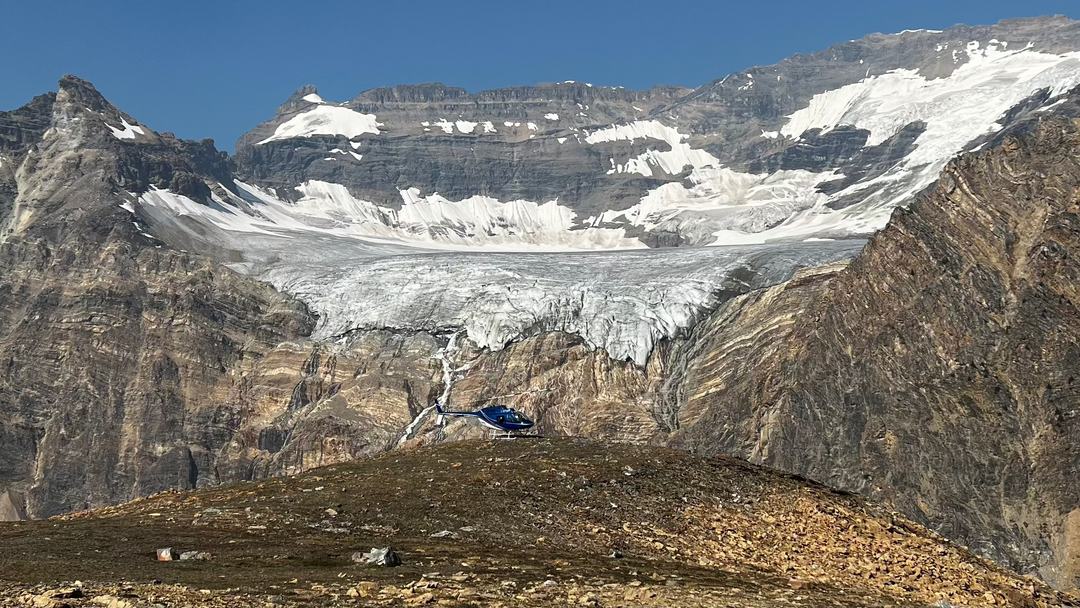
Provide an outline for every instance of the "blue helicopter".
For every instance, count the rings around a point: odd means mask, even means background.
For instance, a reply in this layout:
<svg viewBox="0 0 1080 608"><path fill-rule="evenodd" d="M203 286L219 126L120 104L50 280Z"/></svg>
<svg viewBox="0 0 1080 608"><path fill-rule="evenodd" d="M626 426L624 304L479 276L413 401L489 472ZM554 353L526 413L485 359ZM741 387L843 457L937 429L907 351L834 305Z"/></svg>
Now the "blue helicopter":
<svg viewBox="0 0 1080 608"><path fill-rule="evenodd" d="M525 414L504 406L490 406L473 412L455 411L444 411L437 400L435 404L438 414L437 423L440 427L444 425L445 417L449 416L460 417L475 417L485 426L493 430L492 439L500 432L506 432L505 438L512 438L519 435L512 435L512 433L525 431L535 425Z"/></svg>

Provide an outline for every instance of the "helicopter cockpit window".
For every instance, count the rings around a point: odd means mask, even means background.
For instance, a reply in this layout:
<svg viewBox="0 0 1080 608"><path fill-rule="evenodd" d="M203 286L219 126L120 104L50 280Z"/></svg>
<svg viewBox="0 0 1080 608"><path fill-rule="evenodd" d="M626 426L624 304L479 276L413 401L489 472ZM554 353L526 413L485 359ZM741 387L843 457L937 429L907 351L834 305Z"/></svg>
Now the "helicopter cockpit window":
<svg viewBox="0 0 1080 608"><path fill-rule="evenodd" d="M516 411L509 414L509 421L515 423L525 424L531 422L528 417L521 413Z"/></svg>

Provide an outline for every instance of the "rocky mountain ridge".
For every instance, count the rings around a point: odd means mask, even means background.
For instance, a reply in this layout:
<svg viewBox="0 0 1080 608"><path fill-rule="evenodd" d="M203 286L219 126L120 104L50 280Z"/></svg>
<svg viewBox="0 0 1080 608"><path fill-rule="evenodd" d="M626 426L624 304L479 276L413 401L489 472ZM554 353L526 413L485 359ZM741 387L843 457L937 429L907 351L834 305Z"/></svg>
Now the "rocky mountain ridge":
<svg viewBox="0 0 1080 608"><path fill-rule="evenodd" d="M694 450L737 454L883 500L949 536L1022 571L1037 570L1043 578L1068 587L1078 585L1080 496L1075 492L1080 430L1076 423L1078 300L1074 280L1078 242L1077 207L1080 167L1076 162L1080 108L1074 93L1055 116L1029 119L986 151L951 162L935 190L907 211L898 211L890 223L845 270L738 298L696 329L679 391L681 417L675 443ZM743 336L769 328L768 338L748 344Z"/></svg>
<svg viewBox="0 0 1080 608"><path fill-rule="evenodd" d="M860 498L728 458L703 458L668 449L563 438L513 442L470 441L390 453L297 476L179 493L163 493L125 505L0 528L1 564L17 581L0 581L0 602L32 606L63 602L70 606L156 603L172 606L322 606L367 605L557 606L576 605L633 606L859 606L994 605L1071 606L1077 599L981 559L900 516ZM372 547L392 547L401 565L381 568L354 563ZM203 559L159 562L153 558L163 542ZM94 560L59 549L72 543L95 547Z"/></svg>

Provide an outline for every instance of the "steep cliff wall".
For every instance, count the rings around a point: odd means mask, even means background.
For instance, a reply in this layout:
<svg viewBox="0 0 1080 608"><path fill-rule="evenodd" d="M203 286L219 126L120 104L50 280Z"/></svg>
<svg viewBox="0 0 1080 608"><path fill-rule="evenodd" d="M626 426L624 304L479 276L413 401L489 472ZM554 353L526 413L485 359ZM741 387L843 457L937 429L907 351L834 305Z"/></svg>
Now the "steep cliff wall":
<svg viewBox="0 0 1080 608"><path fill-rule="evenodd" d="M1030 121L988 151L960 158L949 165L935 190L908 210L896 211L891 222L846 269L810 277L734 300L698 328L676 356L688 361L680 375L680 428L673 442L696 451L735 454L877 498L982 553L1063 586L1078 585L1076 523L1080 506L1080 281L1080 136L1071 105L1058 116Z"/></svg>

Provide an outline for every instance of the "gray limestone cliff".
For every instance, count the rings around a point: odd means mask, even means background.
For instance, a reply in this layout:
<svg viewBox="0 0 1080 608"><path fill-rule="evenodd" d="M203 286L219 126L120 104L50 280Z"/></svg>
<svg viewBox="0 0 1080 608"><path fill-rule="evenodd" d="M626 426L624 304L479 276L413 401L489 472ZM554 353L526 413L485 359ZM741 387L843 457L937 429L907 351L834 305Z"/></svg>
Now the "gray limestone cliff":
<svg viewBox="0 0 1080 608"><path fill-rule="evenodd" d="M879 142L867 143L874 134L868 127L822 123L788 137L780 134L793 115L824 94L903 72L931 81L944 81L996 53L995 58L1022 49L1045 58L1080 50L1080 23L1063 17L1006 20L992 26L956 26L944 31L917 30L890 35L876 34L723 77L694 89L666 86L639 91L569 82L471 92L438 83L372 89L338 105L323 101L310 85L299 90L267 121L238 139L235 157L238 177L292 200L303 196L295 188L313 180L343 185L358 199L394 208L403 206L402 190L416 189L422 197L437 194L453 202L481 195L501 201L555 201L576 213L575 231L592 226L622 228L649 247L713 244L716 230L733 229L755 233L778 225L809 205L817 193L829 197L829 208L840 209L901 195L911 176L881 180L915 152L928 125L914 116ZM708 162L746 175L783 181L795 170L818 175L816 185L785 201L757 201L757 216L736 220L712 207L714 200L697 192L685 208L665 209L651 217L617 217L666 185L712 184L710 176L693 172ZM378 133L293 135L279 134L276 129L329 107L360 112L378 122ZM588 137L611 127L650 122L685 135L685 145L713 156L707 160L682 159L650 165L649 153L672 152L675 144L645 134L593 142ZM978 133L945 155L979 146ZM840 107L858 97L837 96L831 101ZM1035 85L1025 95L1045 96L1046 91ZM863 186L848 197L844 191L857 184Z"/></svg>

